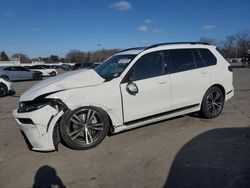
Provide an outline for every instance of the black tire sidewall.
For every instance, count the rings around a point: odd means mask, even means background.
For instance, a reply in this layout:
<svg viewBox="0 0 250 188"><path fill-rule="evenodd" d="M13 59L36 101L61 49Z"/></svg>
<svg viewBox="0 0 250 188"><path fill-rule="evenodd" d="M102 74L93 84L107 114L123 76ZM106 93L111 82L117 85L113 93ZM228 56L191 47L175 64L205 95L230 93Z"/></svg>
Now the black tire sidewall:
<svg viewBox="0 0 250 188"><path fill-rule="evenodd" d="M204 118L208 119L212 119L218 117L222 111L224 107L225 97L221 89L215 86L212 86L212 87L208 89L203 98L201 108L201 112ZM211 114L207 109L207 97L211 92L215 91L215 90L220 92L223 97L221 110L220 111L218 114L214 115Z"/></svg>
<svg viewBox="0 0 250 188"><path fill-rule="evenodd" d="M53 77L56 76L56 72L52 71L54 72L51 72L51 76Z"/></svg>
<svg viewBox="0 0 250 188"><path fill-rule="evenodd" d="M8 93L8 88L4 83L0 83L0 88L3 87L5 92L6 93L0 93L0 97L3 97L7 95Z"/></svg>
<svg viewBox="0 0 250 188"><path fill-rule="evenodd" d="M66 112L65 113L62 118L60 122L60 128L59 126L60 134L65 144L69 147L73 149L80 150L84 150L93 148L100 144L103 141L107 134L109 129L109 120L108 116L105 111L100 108L91 106L87 106L85 107L81 107L71 111L70 110ZM71 139L66 131L68 122L73 114L74 114L78 111L83 109L90 109L96 111L100 114L104 124L104 130L98 140L93 143L86 146L87 145L82 145L71 140Z"/></svg>

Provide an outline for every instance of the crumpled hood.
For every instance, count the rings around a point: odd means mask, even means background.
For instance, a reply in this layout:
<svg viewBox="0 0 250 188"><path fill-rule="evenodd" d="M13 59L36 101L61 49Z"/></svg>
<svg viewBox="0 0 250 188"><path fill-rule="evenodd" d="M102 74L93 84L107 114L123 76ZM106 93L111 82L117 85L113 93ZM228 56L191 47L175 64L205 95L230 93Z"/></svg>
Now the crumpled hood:
<svg viewBox="0 0 250 188"><path fill-rule="evenodd" d="M32 100L41 95L62 90L75 88L82 87L91 86L100 84L104 82L104 79L97 74L94 70L90 69L83 69L81 70L64 73L55 77L42 81L36 84L20 96L20 101L28 101Z"/></svg>

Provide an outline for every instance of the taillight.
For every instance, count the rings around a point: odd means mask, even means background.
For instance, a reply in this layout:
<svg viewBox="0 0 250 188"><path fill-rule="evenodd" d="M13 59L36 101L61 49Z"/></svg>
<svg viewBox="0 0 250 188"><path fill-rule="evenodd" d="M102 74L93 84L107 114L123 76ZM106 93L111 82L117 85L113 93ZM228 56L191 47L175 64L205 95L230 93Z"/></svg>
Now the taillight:
<svg viewBox="0 0 250 188"><path fill-rule="evenodd" d="M228 66L228 70L231 72L233 72L233 66Z"/></svg>

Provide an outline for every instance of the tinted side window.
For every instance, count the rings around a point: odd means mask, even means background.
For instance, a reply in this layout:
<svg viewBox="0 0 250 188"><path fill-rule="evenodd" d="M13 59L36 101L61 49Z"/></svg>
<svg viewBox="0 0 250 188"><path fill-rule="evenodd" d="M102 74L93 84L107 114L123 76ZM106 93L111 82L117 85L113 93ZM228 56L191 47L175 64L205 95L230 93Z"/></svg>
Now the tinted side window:
<svg viewBox="0 0 250 188"><path fill-rule="evenodd" d="M173 73L184 71L195 69L195 64L192 52L190 49L177 49L173 50L169 50L172 64L173 68Z"/></svg>
<svg viewBox="0 0 250 188"><path fill-rule="evenodd" d="M216 65L217 61L216 57L207 49L199 49L199 51L206 65L207 66Z"/></svg>
<svg viewBox="0 0 250 188"><path fill-rule="evenodd" d="M13 70L16 71L25 71L24 68L20 67L14 67Z"/></svg>
<svg viewBox="0 0 250 188"><path fill-rule="evenodd" d="M21 67L21 70L24 71L29 72L30 70L24 67Z"/></svg>
<svg viewBox="0 0 250 188"><path fill-rule="evenodd" d="M165 73L164 69L165 69L164 65L163 52L152 52L141 57L135 64L132 68L130 75L131 75L133 80L140 80L153 77L164 75Z"/></svg>
<svg viewBox="0 0 250 188"><path fill-rule="evenodd" d="M15 71L16 68L14 67L10 67L9 66L8 71ZM6 70L6 69L5 68L5 70Z"/></svg>
<svg viewBox="0 0 250 188"><path fill-rule="evenodd" d="M11 71L11 68L9 67L2 69L6 71Z"/></svg>
<svg viewBox="0 0 250 188"><path fill-rule="evenodd" d="M206 66L206 65L201 56L199 51L196 49L191 50L193 51L193 53L196 65L196 68L201 68Z"/></svg>

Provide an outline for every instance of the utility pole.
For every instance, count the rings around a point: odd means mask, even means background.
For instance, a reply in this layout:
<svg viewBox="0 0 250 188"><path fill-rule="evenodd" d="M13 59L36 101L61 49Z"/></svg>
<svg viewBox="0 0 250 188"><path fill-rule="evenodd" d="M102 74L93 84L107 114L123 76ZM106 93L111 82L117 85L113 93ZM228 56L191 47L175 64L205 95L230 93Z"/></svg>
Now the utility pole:
<svg viewBox="0 0 250 188"><path fill-rule="evenodd" d="M101 62L100 56L101 50L100 51L98 54L98 59L99 63L98 61L99 65ZM102 45L99 43L96 45L99 47Z"/></svg>

